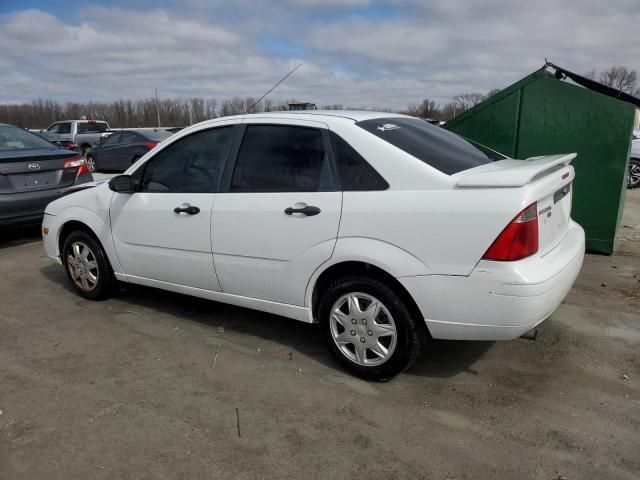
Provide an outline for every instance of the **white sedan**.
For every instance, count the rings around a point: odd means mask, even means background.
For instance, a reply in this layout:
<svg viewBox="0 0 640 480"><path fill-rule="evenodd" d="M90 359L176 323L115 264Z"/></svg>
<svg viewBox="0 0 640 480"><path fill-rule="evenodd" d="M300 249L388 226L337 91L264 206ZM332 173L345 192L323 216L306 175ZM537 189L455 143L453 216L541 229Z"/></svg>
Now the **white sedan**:
<svg viewBox="0 0 640 480"><path fill-rule="evenodd" d="M503 340L520 337L546 319L565 298L581 268L585 246L583 229L570 219L574 153L519 160L497 159L493 152L421 120L396 114L341 111L329 111L268 113L215 119L184 129L144 156L123 175L55 201L47 207L42 229L47 256L62 264L79 295L92 300L108 297L117 281L140 284L264 311L306 322L320 322L328 347L339 363L358 376L387 379L411 365L430 339Z"/></svg>

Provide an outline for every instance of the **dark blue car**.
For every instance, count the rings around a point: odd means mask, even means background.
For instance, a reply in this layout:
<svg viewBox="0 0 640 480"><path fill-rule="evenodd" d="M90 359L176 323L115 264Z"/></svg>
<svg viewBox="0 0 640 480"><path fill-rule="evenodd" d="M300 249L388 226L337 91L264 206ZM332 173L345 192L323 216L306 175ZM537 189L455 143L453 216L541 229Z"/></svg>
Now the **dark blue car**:
<svg viewBox="0 0 640 480"><path fill-rule="evenodd" d="M107 137L102 144L91 147L86 154L86 159L90 172L105 171L124 171L160 142L171 136L172 132L162 129L150 129L125 130L117 131Z"/></svg>
<svg viewBox="0 0 640 480"><path fill-rule="evenodd" d="M15 126L0 123L0 237L3 227L41 223L46 205L63 195L65 190L78 184L93 181L92 176L89 172L85 160L76 152L62 149L37 135Z"/></svg>

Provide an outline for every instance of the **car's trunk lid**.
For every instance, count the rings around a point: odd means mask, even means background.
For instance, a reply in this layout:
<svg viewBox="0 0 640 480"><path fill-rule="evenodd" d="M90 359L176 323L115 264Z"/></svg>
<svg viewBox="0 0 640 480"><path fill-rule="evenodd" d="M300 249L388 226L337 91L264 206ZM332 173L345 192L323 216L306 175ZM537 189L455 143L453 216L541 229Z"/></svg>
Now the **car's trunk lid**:
<svg viewBox="0 0 640 480"><path fill-rule="evenodd" d="M564 237L569 227L572 199L572 184L575 174L573 168L569 164L576 157L576 153L535 157L523 160L507 159L484 165L456 174L456 188L526 188L528 199L537 202L539 241L539 253L543 255L553 249ZM520 205L513 208L521 208L527 205Z"/></svg>
<svg viewBox="0 0 640 480"><path fill-rule="evenodd" d="M77 156L77 153L58 149L42 149L44 150L0 151L0 194L16 193L43 190L70 186L75 182L77 168L64 169L65 161Z"/></svg>

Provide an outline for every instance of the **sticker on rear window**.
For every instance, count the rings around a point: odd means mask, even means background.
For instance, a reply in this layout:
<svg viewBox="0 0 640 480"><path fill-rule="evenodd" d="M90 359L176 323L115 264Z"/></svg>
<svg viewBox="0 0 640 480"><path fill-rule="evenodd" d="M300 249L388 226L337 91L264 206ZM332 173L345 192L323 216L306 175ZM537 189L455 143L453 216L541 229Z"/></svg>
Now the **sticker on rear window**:
<svg viewBox="0 0 640 480"><path fill-rule="evenodd" d="M389 123L385 124L376 126L378 130L383 131L396 130L402 128L397 125Z"/></svg>

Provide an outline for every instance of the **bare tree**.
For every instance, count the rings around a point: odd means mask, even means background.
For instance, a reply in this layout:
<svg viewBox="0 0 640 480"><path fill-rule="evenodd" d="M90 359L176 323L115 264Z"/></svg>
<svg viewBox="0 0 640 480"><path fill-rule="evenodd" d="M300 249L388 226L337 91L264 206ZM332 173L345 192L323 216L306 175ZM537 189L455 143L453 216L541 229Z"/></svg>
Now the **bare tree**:
<svg viewBox="0 0 640 480"><path fill-rule="evenodd" d="M638 83L637 73L635 70L622 66L613 66L606 70L600 73L599 78L600 82L615 89L634 95L640 94L640 86Z"/></svg>
<svg viewBox="0 0 640 480"><path fill-rule="evenodd" d="M471 93L462 93L457 95L452 98L453 102L463 111L464 111L480 103L485 99L485 95L481 93L477 92Z"/></svg>

